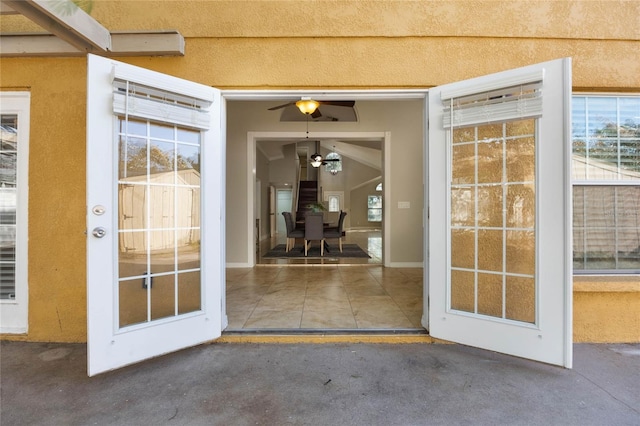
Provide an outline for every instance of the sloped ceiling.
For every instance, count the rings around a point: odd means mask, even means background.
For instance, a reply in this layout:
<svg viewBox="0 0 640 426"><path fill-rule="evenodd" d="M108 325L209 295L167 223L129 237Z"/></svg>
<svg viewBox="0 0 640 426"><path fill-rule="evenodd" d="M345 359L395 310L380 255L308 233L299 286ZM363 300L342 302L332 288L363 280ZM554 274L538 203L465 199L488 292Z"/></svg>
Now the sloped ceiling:
<svg viewBox="0 0 640 426"><path fill-rule="evenodd" d="M322 147L330 152L334 150L343 156L362 163L373 168L380 169L381 165L381 148L382 142L379 140L347 140L343 141L332 139L328 139L320 141ZM256 146L269 161L279 160L284 158L284 152L283 147L300 141L297 139L290 139L286 140L258 140Z"/></svg>

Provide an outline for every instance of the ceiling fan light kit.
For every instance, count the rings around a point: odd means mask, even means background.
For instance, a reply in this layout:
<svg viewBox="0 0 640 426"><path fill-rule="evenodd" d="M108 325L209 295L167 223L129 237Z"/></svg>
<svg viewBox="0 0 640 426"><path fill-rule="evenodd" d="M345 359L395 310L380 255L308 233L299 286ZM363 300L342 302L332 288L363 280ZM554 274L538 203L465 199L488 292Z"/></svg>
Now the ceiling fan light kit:
<svg viewBox="0 0 640 426"><path fill-rule="evenodd" d="M276 110L294 105L306 116L306 140L309 141L309 116L316 118L323 116L318 109L321 104L328 105L351 108L355 105L355 101L318 101L314 100L309 97L303 97L299 100L269 108L270 111ZM315 152L310 158L311 167L318 168L323 165L332 165L326 170L335 176L341 169L341 156L335 152L335 145L334 152L329 154L327 158L323 158L321 154Z"/></svg>
<svg viewBox="0 0 640 426"><path fill-rule="evenodd" d="M315 168L319 168L322 165L323 161L321 154L315 153L309 158L311 159L310 162L311 166Z"/></svg>
<svg viewBox="0 0 640 426"><path fill-rule="evenodd" d="M325 105L331 108L336 107L343 107L346 115L342 112L337 115L344 116L344 121L357 121L353 109L356 101L350 100L347 101L339 100L334 101L330 100L315 100L310 97L303 97L298 100L289 102L269 108L267 109L271 111L286 108L281 115L281 122L282 121L299 121L293 119L291 114L288 110L298 111L307 118L311 117L315 121L342 121L342 119L334 116L336 110L330 111L330 115L322 115L321 110ZM282 120L285 115L289 117L287 120ZM299 118L297 111L294 115Z"/></svg>
<svg viewBox="0 0 640 426"><path fill-rule="evenodd" d="M310 115L314 113L319 106L321 104L317 101L313 100L310 98L302 98L302 99L296 102L295 104L298 108L303 114Z"/></svg>
<svg viewBox="0 0 640 426"><path fill-rule="evenodd" d="M342 170L341 163L341 159L340 155L335 152L335 146L334 148L334 152L330 153L326 158L323 158L321 154L315 153L310 156L310 163L312 167L317 168L323 165L327 166L326 167L326 171L330 172L332 175L336 175L340 171Z"/></svg>

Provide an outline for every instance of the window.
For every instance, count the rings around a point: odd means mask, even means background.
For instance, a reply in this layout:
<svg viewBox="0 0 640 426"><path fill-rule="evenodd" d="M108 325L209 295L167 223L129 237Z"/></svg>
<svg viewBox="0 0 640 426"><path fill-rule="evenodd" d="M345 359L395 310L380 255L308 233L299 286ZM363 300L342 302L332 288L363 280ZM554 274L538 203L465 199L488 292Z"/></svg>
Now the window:
<svg viewBox="0 0 640 426"><path fill-rule="evenodd" d="M330 195L328 198L328 211L331 212L339 212L340 210L340 197L336 195Z"/></svg>
<svg viewBox="0 0 640 426"><path fill-rule="evenodd" d="M337 213L341 211L343 207L343 203L344 193L343 191L325 191L323 195L323 199L324 203L323 203L327 208L328 212L333 213Z"/></svg>
<svg viewBox="0 0 640 426"><path fill-rule="evenodd" d="M368 222L382 222L382 196L378 195L368 195Z"/></svg>
<svg viewBox="0 0 640 426"><path fill-rule="evenodd" d="M1 128L0 151L0 205L0 269L2 273L0 280L0 300L15 300L16 235L17 183L17 171L18 143L17 138L18 130L18 114L1 114L0 119Z"/></svg>
<svg viewBox="0 0 640 426"><path fill-rule="evenodd" d="M640 96L573 96L572 119L572 136L573 213L573 258L574 270L578 273L640 273Z"/></svg>
<svg viewBox="0 0 640 426"><path fill-rule="evenodd" d="M0 313L1 333L25 333L27 329L27 231L28 169L29 115L30 96L28 92L1 92L0 97L0 123L1 127L0 150Z"/></svg>
<svg viewBox="0 0 640 426"><path fill-rule="evenodd" d="M342 167L341 156L334 151L330 153L326 156L325 160L329 160L325 165L325 171L330 173L335 176L338 172L342 171Z"/></svg>

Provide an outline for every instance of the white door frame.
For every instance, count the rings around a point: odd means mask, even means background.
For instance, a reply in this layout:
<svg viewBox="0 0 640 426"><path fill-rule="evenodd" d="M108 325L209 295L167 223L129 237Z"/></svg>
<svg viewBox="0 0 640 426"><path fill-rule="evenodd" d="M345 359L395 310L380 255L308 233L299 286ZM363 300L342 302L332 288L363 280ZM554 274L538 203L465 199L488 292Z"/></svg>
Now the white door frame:
<svg viewBox="0 0 640 426"><path fill-rule="evenodd" d="M256 159L255 153L257 141L267 139L285 139L300 140L306 137L306 132L247 132L247 147L248 151L247 160L247 174L248 212L253 212L254 195L253 191L255 179ZM383 199L389 196L390 178L390 154L389 156L391 135L390 132L314 132L314 138L323 139L334 139L338 138L342 140L355 139L368 139L377 138L383 140L385 153L383 161L383 175L385 183L383 186ZM391 216L389 202L383 205L384 210L383 219L383 261L385 266L390 267L390 244L385 244L385 229L389 229L387 223L391 222ZM254 267L256 263L255 254L249 246L248 254L248 262L247 267ZM250 217L246 225L253 226Z"/></svg>
<svg viewBox="0 0 640 426"><path fill-rule="evenodd" d="M416 89L414 90L367 90L357 91L339 90L331 90L319 92L294 90L264 91L242 90L222 90L223 100L242 101L287 101L293 98L308 96L318 100L329 100L337 97L363 101L373 101L422 99L426 101L428 89ZM255 153L257 139L268 138L293 138L302 139L306 137L306 132L247 132L247 192L249 205L247 209L247 229L253 229L252 217L254 197L255 166L256 162ZM390 171L391 157L390 152L391 132L314 132L314 137L323 138L350 138L368 137L379 138L383 140L383 176L385 183L383 187L383 199L389 199L389 191L391 176ZM384 239L385 230L389 229L388 224L392 221L389 203L385 203L383 207L383 262L386 267L390 267L391 251L390 244L385 244ZM256 263L255 254L251 248L251 241L247 241L248 245L247 262L246 267L253 267ZM423 132L423 144L427 143L427 133Z"/></svg>

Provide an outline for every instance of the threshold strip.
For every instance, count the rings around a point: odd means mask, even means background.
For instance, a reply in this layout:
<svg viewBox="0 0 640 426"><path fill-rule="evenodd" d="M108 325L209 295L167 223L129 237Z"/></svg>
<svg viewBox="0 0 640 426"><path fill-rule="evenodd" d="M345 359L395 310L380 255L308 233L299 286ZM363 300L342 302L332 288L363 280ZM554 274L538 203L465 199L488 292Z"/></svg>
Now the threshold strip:
<svg viewBox="0 0 640 426"><path fill-rule="evenodd" d="M421 343L444 343L446 342L431 337L425 329L409 329L282 329L253 329L231 330L223 332L221 337L215 343L278 343L282 344L295 343L308 343L312 344L333 343L377 343L398 344Z"/></svg>
<svg viewBox="0 0 640 426"><path fill-rule="evenodd" d="M302 328L284 328L280 329L272 328L267 329L259 328L254 329L234 329L222 332L223 335L244 335L248 334L273 335L352 335L356 334L371 335L375 335L382 334L386 335L407 334L418 334L425 335L429 332L422 328L366 329L359 329L341 328L337 329L323 328L306 329Z"/></svg>

